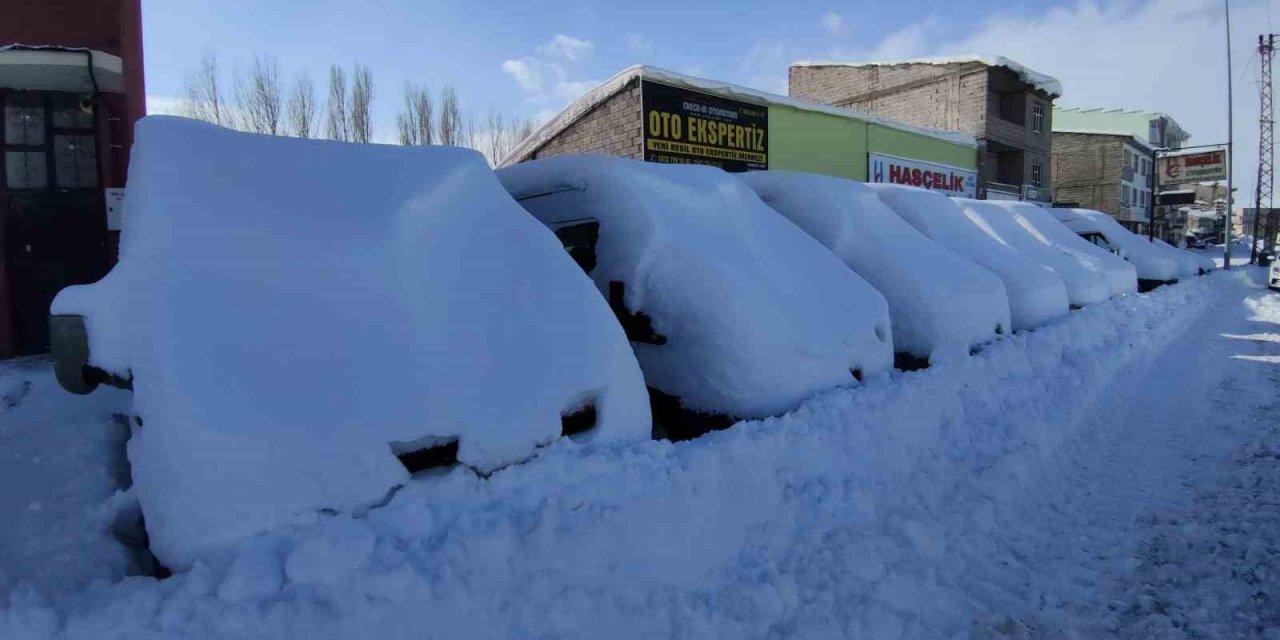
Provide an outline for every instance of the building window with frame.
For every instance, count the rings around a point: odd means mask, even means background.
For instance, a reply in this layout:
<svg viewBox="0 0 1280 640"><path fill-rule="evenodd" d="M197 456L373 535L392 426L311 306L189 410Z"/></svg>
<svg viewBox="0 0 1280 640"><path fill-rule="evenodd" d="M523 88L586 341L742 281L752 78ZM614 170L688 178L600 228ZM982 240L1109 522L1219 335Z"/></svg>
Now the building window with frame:
<svg viewBox="0 0 1280 640"><path fill-rule="evenodd" d="M1032 129L1034 133L1041 134L1044 132L1044 114L1045 114L1043 105L1036 103L1032 105Z"/></svg>
<svg viewBox="0 0 1280 640"><path fill-rule="evenodd" d="M1031 163L1031 181L1034 186L1042 186L1042 165L1039 163Z"/></svg>

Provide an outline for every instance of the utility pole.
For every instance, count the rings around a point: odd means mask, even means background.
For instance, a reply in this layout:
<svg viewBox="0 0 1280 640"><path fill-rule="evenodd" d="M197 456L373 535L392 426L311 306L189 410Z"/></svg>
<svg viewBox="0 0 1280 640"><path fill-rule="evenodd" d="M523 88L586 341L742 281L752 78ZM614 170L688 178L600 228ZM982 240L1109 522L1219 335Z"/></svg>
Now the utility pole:
<svg viewBox="0 0 1280 640"><path fill-rule="evenodd" d="M1272 63L1274 51L1275 34L1259 35L1258 51L1260 56L1261 72L1260 95L1260 120L1259 158L1255 199L1255 214L1251 232L1252 236L1250 262L1256 265L1258 260L1257 242L1260 228L1264 228L1260 221L1265 212L1270 219L1273 194L1273 163L1274 159L1273 130L1274 116L1272 78Z"/></svg>
<svg viewBox="0 0 1280 640"><path fill-rule="evenodd" d="M1227 160L1228 173L1227 180L1227 206L1224 250L1224 270L1229 270L1231 263L1231 233L1234 192L1233 183L1234 166L1233 153L1233 93L1232 88L1233 80L1231 60L1231 34L1229 4L1229 0L1224 0L1225 24L1226 35L1227 71L1226 77L1227 85L1228 127Z"/></svg>

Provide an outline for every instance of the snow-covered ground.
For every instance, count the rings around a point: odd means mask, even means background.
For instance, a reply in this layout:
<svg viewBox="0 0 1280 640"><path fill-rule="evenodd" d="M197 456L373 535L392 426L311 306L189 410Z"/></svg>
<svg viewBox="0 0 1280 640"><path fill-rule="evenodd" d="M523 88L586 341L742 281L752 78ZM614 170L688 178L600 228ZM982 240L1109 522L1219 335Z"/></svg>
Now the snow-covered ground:
<svg viewBox="0 0 1280 640"><path fill-rule="evenodd" d="M1280 555L1280 393L1280 297L1263 289L1261 270L1233 270L1099 303L1039 329L998 340L970 358L818 395L785 417L745 423L692 441L583 445L565 439L485 479L464 468L421 475L364 518L337 517L252 539L165 580L132 576L102 514L128 514L129 494L117 494L118 442L108 443L124 402L119 396L66 397L40 362L0 365L0 425L6 451L22 456L2 487L0 638L414 637L467 638L795 638L1280 637L1275 604ZM75 486L66 509L48 509L62 486ZM43 567L31 560L43 553L81 561ZM8 551L25 544L26 560Z"/></svg>

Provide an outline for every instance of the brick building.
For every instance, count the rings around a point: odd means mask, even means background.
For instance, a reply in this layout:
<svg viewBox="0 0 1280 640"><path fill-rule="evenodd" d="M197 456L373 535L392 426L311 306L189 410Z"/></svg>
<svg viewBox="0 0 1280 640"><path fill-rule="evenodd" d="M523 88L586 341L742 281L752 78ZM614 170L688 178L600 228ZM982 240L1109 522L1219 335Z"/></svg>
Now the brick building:
<svg viewBox="0 0 1280 640"><path fill-rule="evenodd" d="M0 358L43 352L48 348L47 313L54 294L67 285L94 281L106 273L114 259L116 243L115 215L125 182L133 123L145 114L140 0L6 0L0 7L0 148L0 322Z"/></svg>
<svg viewBox="0 0 1280 640"><path fill-rule="evenodd" d="M560 154L595 152L653 162L714 165L729 171L783 169L811 172L858 180L908 183L957 195L977 195L977 142L965 133L931 130L843 108L781 96L647 66L636 66L625 70L583 95L537 130L498 164L504 165Z"/></svg>
<svg viewBox="0 0 1280 640"><path fill-rule="evenodd" d="M789 69L789 92L790 96L854 109L924 127L968 133L976 138L979 153L978 196L988 198L1023 199L1045 202L1050 201L1052 103L1061 93L1060 82L1004 58L960 57L865 63L796 63Z"/></svg>
<svg viewBox="0 0 1280 640"><path fill-rule="evenodd" d="M1052 168L1054 201L1056 205L1085 208L1106 212L1131 231L1145 233L1152 205L1151 185L1152 149L1145 141L1128 134L1063 131L1053 132Z"/></svg>

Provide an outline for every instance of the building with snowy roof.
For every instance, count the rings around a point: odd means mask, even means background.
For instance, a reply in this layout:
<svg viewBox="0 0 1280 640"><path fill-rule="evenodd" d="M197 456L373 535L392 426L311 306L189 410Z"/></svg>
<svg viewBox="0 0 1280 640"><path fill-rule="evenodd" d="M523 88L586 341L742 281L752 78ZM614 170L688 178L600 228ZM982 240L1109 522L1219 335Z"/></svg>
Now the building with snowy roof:
<svg viewBox="0 0 1280 640"><path fill-rule="evenodd" d="M971 135L976 140L978 161L977 198L1022 199L1046 203L1050 201L1051 116L1053 100L1062 94L1060 81L1001 56L969 56L865 62L796 62L789 69L789 96L850 108L915 125Z"/></svg>
<svg viewBox="0 0 1280 640"><path fill-rule="evenodd" d="M959 196L976 196L978 143L970 134L929 129L854 110L778 95L647 66L633 66L584 94L527 138L501 162L500 166L566 153L596 152L660 163L714 165L729 171L784 169L817 173L862 181L912 184Z"/></svg>
<svg viewBox="0 0 1280 640"><path fill-rule="evenodd" d="M1106 212L1132 232L1146 233L1154 205L1153 178L1153 151L1158 148L1178 149L1191 137L1172 117L1156 111L1086 108L1055 108L1053 113L1052 182L1055 203L1064 206L1084 208ZM1160 218L1156 234L1175 239L1186 225L1171 219Z"/></svg>

